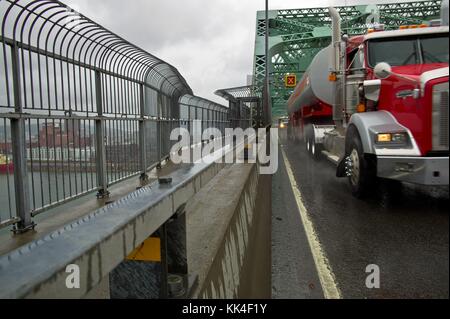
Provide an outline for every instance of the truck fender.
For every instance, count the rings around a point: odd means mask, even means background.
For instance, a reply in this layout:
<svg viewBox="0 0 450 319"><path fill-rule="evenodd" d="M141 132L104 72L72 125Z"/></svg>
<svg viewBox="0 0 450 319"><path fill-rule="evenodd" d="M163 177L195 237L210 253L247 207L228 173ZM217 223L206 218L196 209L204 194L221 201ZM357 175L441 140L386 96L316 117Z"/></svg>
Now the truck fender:
<svg viewBox="0 0 450 319"><path fill-rule="evenodd" d="M350 120L346 138L347 140L349 138L348 134L353 131L352 127L357 130L362 143L364 153L376 156L381 155L380 150L377 151L375 144L376 135L383 132L398 131L404 131L408 133L412 142L411 148L403 151L402 155L409 156L415 156L420 155L420 152L414 138L409 130L401 125L390 112L384 111L374 111L376 112L358 113L353 115ZM345 164L347 153L338 165L336 175L338 177L345 177ZM398 149L395 153L401 154Z"/></svg>
<svg viewBox="0 0 450 319"><path fill-rule="evenodd" d="M390 131L398 129L399 130L407 131L407 129L400 125L395 118L390 112L384 111L374 111L376 112L358 113L354 114L350 119L349 126L353 125L357 130L361 139L362 144L363 148L365 154L376 154L375 145L376 132L380 130L380 128L386 128L387 131Z"/></svg>

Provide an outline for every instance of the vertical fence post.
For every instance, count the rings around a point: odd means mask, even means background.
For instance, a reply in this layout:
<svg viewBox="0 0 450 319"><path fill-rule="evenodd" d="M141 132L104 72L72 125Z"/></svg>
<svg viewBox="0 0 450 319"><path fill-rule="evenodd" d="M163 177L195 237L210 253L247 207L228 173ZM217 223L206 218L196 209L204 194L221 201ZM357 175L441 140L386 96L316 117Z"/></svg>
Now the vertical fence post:
<svg viewBox="0 0 450 319"><path fill-rule="evenodd" d="M191 106L189 105L187 105L188 111L188 129L190 137L190 141L193 141L192 140L192 133L191 116ZM192 143L193 142L191 142L190 143L189 147Z"/></svg>
<svg viewBox="0 0 450 319"><path fill-rule="evenodd" d="M17 45L13 44L11 48L14 100L15 112L19 117L11 119L11 128L12 146L14 170L15 197L16 207L16 212L17 216L20 220L14 228L14 232L18 233L22 233L34 228L35 225L31 217L31 209L28 174L26 149L25 126L25 121L22 117L23 112L22 97L22 93L20 81L20 76L19 53Z"/></svg>
<svg viewBox="0 0 450 319"><path fill-rule="evenodd" d="M145 182L148 178L147 172L147 168L146 143L146 129L145 106L145 88L142 83L140 86L140 115L141 117L139 123L139 153L141 174L140 179Z"/></svg>
<svg viewBox="0 0 450 319"><path fill-rule="evenodd" d="M168 138L168 150L169 160L170 158L173 145L177 142L170 140L171 134L174 129L182 127L181 126L181 107L179 103L179 98L180 97L176 96L171 98L171 123L170 128L168 132L167 138Z"/></svg>
<svg viewBox="0 0 450 319"><path fill-rule="evenodd" d="M108 187L108 179L106 165L106 156L105 133L105 121L103 117L103 109L102 90L101 75L100 71L95 71L95 85L96 95L97 117L95 121L95 132L96 154L96 160L97 182L98 189L97 198L104 198L109 196Z"/></svg>
<svg viewBox="0 0 450 319"><path fill-rule="evenodd" d="M230 128L234 128L233 125L232 121L233 117L233 110L234 104L231 100L229 103L228 116L228 120Z"/></svg>
<svg viewBox="0 0 450 319"><path fill-rule="evenodd" d="M161 112L162 102L161 95L158 91L157 96L157 107L156 105L157 113L157 124L156 122L157 130L157 139L156 137L157 145L157 154L158 168L161 168L162 151L161 148L162 147L161 138L162 125L161 124L162 119L161 118Z"/></svg>
<svg viewBox="0 0 450 319"><path fill-rule="evenodd" d="M239 124L239 127L243 128L242 113L243 106L243 102L240 100L239 100L237 108L237 116Z"/></svg>
<svg viewBox="0 0 450 319"><path fill-rule="evenodd" d="M233 103L233 109L232 114L233 114L232 118L233 124L233 129L237 128L238 127L237 120L238 120L237 113L237 104L238 102L237 101Z"/></svg>
<svg viewBox="0 0 450 319"><path fill-rule="evenodd" d="M226 135L225 134L224 119L224 115L223 110L220 110L219 113L220 128L222 133L222 136Z"/></svg>
<svg viewBox="0 0 450 319"><path fill-rule="evenodd" d="M199 119L198 110L198 106L195 106L195 119L198 120Z"/></svg>
<svg viewBox="0 0 450 319"><path fill-rule="evenodd" d="M198 106L195 106L195 120L199 120L198 110ZM195 138L193 132L192 134L194 138L193 139L193 143L197 142L196 140L196 136ZM199 122L200 124L202 123L200 122ZM194 126L195 128L195 123ZM200 129L201 131L201 128Z"/></svg>
<svg viewBox="0 0 450 319"><path fill-rule="evenodd" d="M208 106L208 128L212 128L213 126L213 112L210 106Z"/></svg>

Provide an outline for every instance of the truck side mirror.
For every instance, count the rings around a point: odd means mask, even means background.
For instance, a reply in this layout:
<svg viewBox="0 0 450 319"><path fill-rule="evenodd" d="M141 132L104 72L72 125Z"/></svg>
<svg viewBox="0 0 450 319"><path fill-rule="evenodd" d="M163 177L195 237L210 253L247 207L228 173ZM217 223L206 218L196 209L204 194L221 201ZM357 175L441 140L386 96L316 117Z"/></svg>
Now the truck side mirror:
<svg viewBox="0 0 450 319"><path fill-rule="evenodd" d="M389 77L392 73L392 68L389 64L385 62L380 62L382 63L379 63L375 66L374 71L375 76L379 79L385 79Z"/></svg>

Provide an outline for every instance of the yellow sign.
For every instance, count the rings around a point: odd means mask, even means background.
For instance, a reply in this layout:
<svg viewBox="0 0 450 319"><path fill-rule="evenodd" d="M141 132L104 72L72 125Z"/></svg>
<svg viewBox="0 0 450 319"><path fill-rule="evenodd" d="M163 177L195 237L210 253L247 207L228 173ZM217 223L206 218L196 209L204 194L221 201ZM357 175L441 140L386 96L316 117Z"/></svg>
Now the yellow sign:
<svg viewBox="0 0 450 319"><path fill-rule="evenodd" d="M285 80L285 86L288 88L295 88L297 85L297 76L295 75L286 75Z"/></svg>
<svg viewBox="0 0 450 319"><path fill-rule="evenodd" d="M160 238L149 238L130 254L126 259L136 261L144 261L161 262L161 242Z"/></svg>

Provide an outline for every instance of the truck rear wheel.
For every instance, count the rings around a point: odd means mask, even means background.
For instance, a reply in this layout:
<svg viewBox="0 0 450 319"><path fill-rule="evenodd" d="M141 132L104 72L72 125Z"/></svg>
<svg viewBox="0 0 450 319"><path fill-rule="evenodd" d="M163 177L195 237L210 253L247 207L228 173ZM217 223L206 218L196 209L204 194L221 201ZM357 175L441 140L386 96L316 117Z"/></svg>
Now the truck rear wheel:
<svg viewBox="0 0 450 319"><path fill-rule="evenodd" d="M355 129L348 137L349 139L347 161L347 171L349 182L353 195L358 198L362 198L368 195L374 187L376 181L375 164L370 159L365 156L359 135Z"/></svg>
<svg viewBox="0 0 450 319"><path fill-rule="evenodd" d="M312 140L311 147L311 154L314 159L318 161L319 160L321 159L322 151L322 145L315 142L315 137L314 135Z"/></svg>
<svg viewBox="0 0 450 319"><path fill-rule="evenodd" d="M313 159L318 160L321 158L322 145L316 143L315 138L314 128L313 125L308 125L305 129L305 135L306 149L307 151Z"/></svg>
<svg viewBox="0 0 450 319"><path fill-rule="evenodd" d="M306 150L308 154L311 154L312 133L312 130L310 125L307 125L304 129L304 141Z"/></svg>

